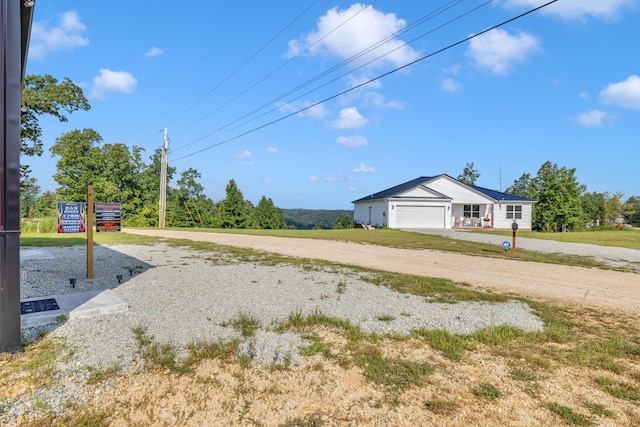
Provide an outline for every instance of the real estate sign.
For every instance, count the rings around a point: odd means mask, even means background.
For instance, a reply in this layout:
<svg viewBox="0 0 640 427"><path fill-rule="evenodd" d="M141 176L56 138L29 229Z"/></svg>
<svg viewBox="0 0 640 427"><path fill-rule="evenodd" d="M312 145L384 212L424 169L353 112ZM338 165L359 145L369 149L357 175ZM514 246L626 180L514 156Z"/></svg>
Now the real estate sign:
<svg viewBox="0 0 640 427"><path fill-rule="evenodd" d="M97 202L95 205L96 232L116 232L121 231L121 207L120 203L103 203Z"/></svg>
<svg viewBox="0 0 640 427"><path fill-rule="evenodd" d="M57 225L58 233L84 233L86 230L86 204L83 202L57 202L57 217L58 221Z"/></svg>

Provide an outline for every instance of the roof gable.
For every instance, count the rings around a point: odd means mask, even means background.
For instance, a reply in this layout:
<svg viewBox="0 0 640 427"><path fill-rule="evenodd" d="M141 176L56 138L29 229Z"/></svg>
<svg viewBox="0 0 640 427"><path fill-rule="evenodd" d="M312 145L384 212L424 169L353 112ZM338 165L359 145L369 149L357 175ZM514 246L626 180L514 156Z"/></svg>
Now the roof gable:
<svg viewBox="0 0 640 427"><path fill-rule="evenodd" d="M495 201L506 201L533 202L533 200L501 192L463 183L445 174L442 174L434 176L428 177L423 176L372 194L353 201L355 203L393 198L407 196L411 197L408 193L418 188L428 192L439 198L451 198L450 196L429 187L429 183L442 179L455 183L473 192L478 193Z"/></svg>

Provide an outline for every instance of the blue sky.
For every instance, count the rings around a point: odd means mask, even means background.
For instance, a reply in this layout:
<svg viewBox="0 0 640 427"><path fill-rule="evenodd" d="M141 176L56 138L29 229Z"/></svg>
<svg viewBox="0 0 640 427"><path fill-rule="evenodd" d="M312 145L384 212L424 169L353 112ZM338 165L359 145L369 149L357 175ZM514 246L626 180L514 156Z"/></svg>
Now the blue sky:
<svg viewBox="0 0 640 427"><path fill-rule="evenodd" d="M74 129L94 128L106 142L144 147L144 162L163 142L163 129L167 126L170 142L169 163L179 171L170 185L175 185L181 171L197 168L207 195L217 202L225 197L225 186L233 177L246 198L256 204L264 194L280 208L352 209L351 201L417 177L445 173L456 178L471 161L480 175L476 185L503 191L525 172L534 176L545 161L576 170L578 181L592 191L639 196L640 124L640 0L560 0L540 10L453 47L445 48L545 3L539 0L465 1L376 1L371 4L332 0L191 2L90 2L37 0L26 74L50 74L60 80L67 77L82 87L92 106L91 111L71 113L67 124L43 117L45 153L40 159L25 158L43 191L55 189L55 161L48 150L58 136Z"/></svg>

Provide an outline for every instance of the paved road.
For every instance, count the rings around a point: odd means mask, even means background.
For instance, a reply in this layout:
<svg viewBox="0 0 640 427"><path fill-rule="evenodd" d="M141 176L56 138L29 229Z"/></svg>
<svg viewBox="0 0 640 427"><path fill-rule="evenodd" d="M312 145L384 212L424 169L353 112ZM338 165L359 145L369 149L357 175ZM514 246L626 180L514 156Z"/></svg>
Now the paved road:
<svg viewBox="0 0 640 427"><path fill-rule="evenodd" d="M636 263L640 264L640 250L598 245L574 243L560 242L548 240L517 237L516 242L517 248L548 253L560 253L592 257L599 259L610 261L613 265L632 263ZM505 241L511 242L511 237L481 233L475 233L468 231L446 230L422 229L412 229L407 231L438 235L455 239L500 245Z"/></svg>

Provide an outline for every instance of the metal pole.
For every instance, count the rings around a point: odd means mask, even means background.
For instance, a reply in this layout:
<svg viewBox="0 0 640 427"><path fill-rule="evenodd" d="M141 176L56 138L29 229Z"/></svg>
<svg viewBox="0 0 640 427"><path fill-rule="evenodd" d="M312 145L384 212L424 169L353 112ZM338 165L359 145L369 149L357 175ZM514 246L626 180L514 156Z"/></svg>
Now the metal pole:
<svg viewBox="0 0 640 427"><path fill-rule="evenodd" d="M0 308L0 352L14 352L20 350L20 243L19 237L20 231L19 215L20 209L20 106L22 83L22 45L21 10L22 2L7 0L0 0L0 81L3 95L0 102L0 116L2 116L2 128L0 132Z"/></svg>

